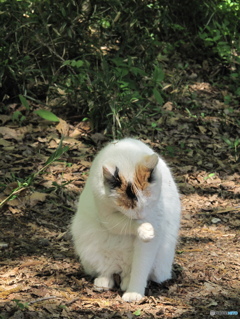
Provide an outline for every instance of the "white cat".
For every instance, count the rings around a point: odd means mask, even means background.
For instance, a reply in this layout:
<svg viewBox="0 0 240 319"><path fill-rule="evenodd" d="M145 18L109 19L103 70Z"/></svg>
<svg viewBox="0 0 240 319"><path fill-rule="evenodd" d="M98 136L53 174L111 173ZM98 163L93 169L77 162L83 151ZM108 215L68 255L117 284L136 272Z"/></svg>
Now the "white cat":
<svg viewBox="0 0 240 319"><path fill-rule="evenodd" d="M86 273L96 277L94 285L100 289L108 289L114 286L113 274L119 274L121 278L121 288L124 292L122 299L130 302L140 300L144 295L148 278L159 283L171 278L171 271L179 229L181 208L178 191L169 169L166 164L152 149L142 142L131 138L121 140L112 142L102 149L93 162L88 179L79 200L78 210L72 221L71 230L76 251L80 259Z"/></svg>

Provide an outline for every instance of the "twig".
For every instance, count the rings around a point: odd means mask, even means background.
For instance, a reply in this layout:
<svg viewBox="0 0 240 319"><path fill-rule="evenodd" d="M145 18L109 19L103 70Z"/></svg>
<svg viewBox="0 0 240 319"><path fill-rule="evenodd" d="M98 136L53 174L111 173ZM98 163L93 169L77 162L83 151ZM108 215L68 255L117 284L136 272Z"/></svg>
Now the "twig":
<svg viewBox="0 0 240 319"><path fill-rule="evenodd" d="M48 297L38 298L38 299L31 301L28 303L30 305L35 303L40 302L51 299L63 299L60 297L54 296L50 296Z"/></svg>
<svg viewBox="0 0 240 319"><path fill-rule="evenodd" d="M1 207L8 201L13 197L11 196L13 196L19 193L23 190L27 188L29 186L21 186L21 187L14 190L10 193L10 195L0 202L0 207Z"/></svg>
<svg viewBox="0 0 240 319"><path fill-rule="evenodd" d="M200 212L197 214L206 215L213 215L217 214L230 213L237 211L239 211L240 209L240 204L239 206L233 207L229 207L221 208L218 210L216 209L211 212L210 211L204 212Z"/></svg>

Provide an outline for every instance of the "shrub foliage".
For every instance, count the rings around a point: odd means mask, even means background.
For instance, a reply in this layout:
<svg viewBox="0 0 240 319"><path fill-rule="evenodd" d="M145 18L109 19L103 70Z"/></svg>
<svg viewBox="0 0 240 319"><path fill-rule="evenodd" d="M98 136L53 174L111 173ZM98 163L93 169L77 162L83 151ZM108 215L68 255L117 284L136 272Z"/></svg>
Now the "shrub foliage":
<svg viewBox="0 0 240 319"><path fill-rule="evenodd" d="M109 0L105 1L95 0L19 0L0 0L0 28L1 32L0 61L0 69L1 101L9 101L17 98L19 94L32 99L47 101L60 96L59 106L90 120L95 129L105 127L115 136L133 125L136 120L140 121L145 116L161 111L161 106L166 98L161 90L164 77L161 54L170 56L176 51L195 56L197 51L198 58L214 57L227 64L235 62L239 65L239 57L240 5L238 1L229 0L181 1L166 0L158 1L153 0L129 1Z"/></svg>

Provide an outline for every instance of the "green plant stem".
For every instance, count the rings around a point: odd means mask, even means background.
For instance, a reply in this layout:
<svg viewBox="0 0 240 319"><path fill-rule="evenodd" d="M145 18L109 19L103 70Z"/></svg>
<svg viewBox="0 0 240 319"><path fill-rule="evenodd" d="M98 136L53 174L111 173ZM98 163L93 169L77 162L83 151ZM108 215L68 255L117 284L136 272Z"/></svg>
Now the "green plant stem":
<svg viewBox="0 0 240 319"><path fill-rule="evenodd" d="M7 202L15 195L21 192L22 190L27 188L29 186L21 186L19 189L19 187L11 192L9 196L4 199L0 204L0 208L1 207Z"/></svg>
<svg viewBox="0 0 240 319"><path fill-rule="evenodd" d="M62 143L63 139L62 137L57 148L53 154L51 154L51 155L41 169L35 173L31 174L30 176L26 178L26 180L22 183L15 189L1 202L0 203L0 208L6 203L13 198L13 196L19 193L23 190L26 189L31 186L36 177L55 161L64 153L68 150L68 147L62 147Z"/></svg>

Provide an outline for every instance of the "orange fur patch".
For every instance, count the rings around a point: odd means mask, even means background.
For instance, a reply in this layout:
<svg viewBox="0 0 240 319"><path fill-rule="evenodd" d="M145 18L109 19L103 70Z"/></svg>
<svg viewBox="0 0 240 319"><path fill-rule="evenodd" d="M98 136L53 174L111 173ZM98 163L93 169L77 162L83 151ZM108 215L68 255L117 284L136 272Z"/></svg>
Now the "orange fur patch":
<svg viewBox="0 0 240 319"><path fill-rule="evenodd" d="M151 172L151 170L144 166L140 164L136 166L136 171L134 179L134 184L138 190L139 189L143 191L149 186L148 178L149 179Z"/></svg>
<svg viewBox="0 0 240 319"><path fill-rule="evenodd" d="M153 170L156 166L158 162L159 159L156 153L153 153L155 154L145 156L139 163L136 167L135 175L134 180L134 185L139 189L143 191L149 186L149 179ZM146 193L147 196L150 196L148 195L150 194Z"/></svg>

